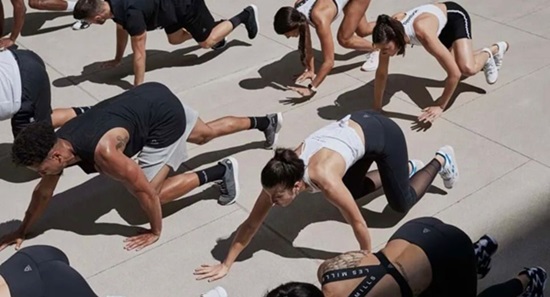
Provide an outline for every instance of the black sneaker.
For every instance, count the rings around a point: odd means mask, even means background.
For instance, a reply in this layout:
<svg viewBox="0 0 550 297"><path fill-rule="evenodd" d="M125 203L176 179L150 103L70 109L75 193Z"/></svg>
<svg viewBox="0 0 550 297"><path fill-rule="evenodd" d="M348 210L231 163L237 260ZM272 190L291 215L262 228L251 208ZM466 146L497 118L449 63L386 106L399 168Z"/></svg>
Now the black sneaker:
<svg viewBox="0 0 550 297"><path fill-rule="evenodd" d="M219 50L224 49L227 45L227 40L225 37L224 39L220 41L211 48L213 50Z"/></svg>
<svg viewBox="0 0 550 297"><path fill-rule="evenodd" d="M218 204L223 205L231 205L236 201L239 194L238 173L238 164L236 158L230 157L219 162L219 164L225 166L226 170L221 182L219 182L220 190L221 194L218 200Z"/></svg>
<svg viewBox="0 0 550 297"><path fill-rule="evenodd" d="M265 144L265 148L268 149L273 149L276 144L278 138L278 134L282 126L283 119L282 115L283 114L279 112L279 113L268 114L267 117L268 118L270 122L268 127L263 131L266 139Z"/></svg>
<svg viewBox="0 0 550 297"><path fill-rule="evenodd" d="M249 39L254 39L257 35L259 31L260 27L258 16L258 7L253 4L252 4L247 7L244 10L249 12L249 16L246 21L244 23L247 30Z"/></svg>
<svg viewBox="0 0 550 297"><path fill-rule="evenodd" d="M488 235L483 235L478 241L473 244L474 249L477 260L477 275L478 279L484 278L489 272L491 268L491 258L493 254L497 251L498 247L498 242L494 239Z"/></svg>
<svg viewBox="0 0 550 297"><path fill-rule="evenodd" d="M520 275L525 274L529 277L530 281L526 289L520 297L543 297L543 293L546 285L547 279L547 274L545 270L541 267L532 267L530 268L526 268L518 274Z"/></svg>

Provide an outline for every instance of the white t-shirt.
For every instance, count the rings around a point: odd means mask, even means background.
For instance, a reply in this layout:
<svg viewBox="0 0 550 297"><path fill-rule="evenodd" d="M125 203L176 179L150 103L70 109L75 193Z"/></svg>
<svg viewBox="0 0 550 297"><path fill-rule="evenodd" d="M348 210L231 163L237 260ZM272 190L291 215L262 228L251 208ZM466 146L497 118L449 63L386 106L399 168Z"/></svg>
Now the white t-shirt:
<svg viewBox="0 0 550 297"><path fill-rule="evenodd" d="M0 120L10 119L21 107L21 102L22 90L20 72L18 64L12 52L8 50L0 51Z"/></svg>

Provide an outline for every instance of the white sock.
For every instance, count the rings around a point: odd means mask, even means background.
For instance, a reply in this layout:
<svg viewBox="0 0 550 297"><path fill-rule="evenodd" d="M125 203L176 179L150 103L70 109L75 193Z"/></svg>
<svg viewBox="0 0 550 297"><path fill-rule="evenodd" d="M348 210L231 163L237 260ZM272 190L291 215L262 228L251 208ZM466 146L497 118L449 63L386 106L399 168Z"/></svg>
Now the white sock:
<svg viewBox="0 0 550 297"><path fill-rule="evenodd" d="M67 1L67 7L66 11L68 12L72 12L73 11L75 7L77 2L75 1Z"/></svg>

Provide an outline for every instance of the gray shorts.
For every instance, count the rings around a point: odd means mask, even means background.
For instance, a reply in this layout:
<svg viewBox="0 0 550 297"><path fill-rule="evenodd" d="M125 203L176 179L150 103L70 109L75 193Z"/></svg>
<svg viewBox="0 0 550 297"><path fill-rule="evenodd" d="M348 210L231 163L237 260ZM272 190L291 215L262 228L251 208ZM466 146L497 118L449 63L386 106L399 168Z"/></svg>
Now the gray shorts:
<svg viewBox="0 0 550 297"><path fill-rule="evenodd" d="M154 148L145 146L137 156L137 160L145 175L149 181L152 181L165 164L175 171L178 169L180 165L188 159L187 144L187 140L198 119L198 112L186 105L182 101L186 117L186 124L184 134L175 142L167 147L159 148Z"/></svg>

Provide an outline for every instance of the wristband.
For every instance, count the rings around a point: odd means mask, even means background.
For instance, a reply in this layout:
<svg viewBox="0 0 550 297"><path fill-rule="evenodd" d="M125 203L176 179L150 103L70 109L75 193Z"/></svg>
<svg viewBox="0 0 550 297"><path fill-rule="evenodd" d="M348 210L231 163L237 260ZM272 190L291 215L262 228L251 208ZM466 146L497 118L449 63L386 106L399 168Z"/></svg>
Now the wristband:
<svg viewBox="0 0 550 297"><path fill-rule="evenodd" d="M308 86L308 89L315 93L316 91L317 93L317 88L315 87L310 83Z"/></svg>

